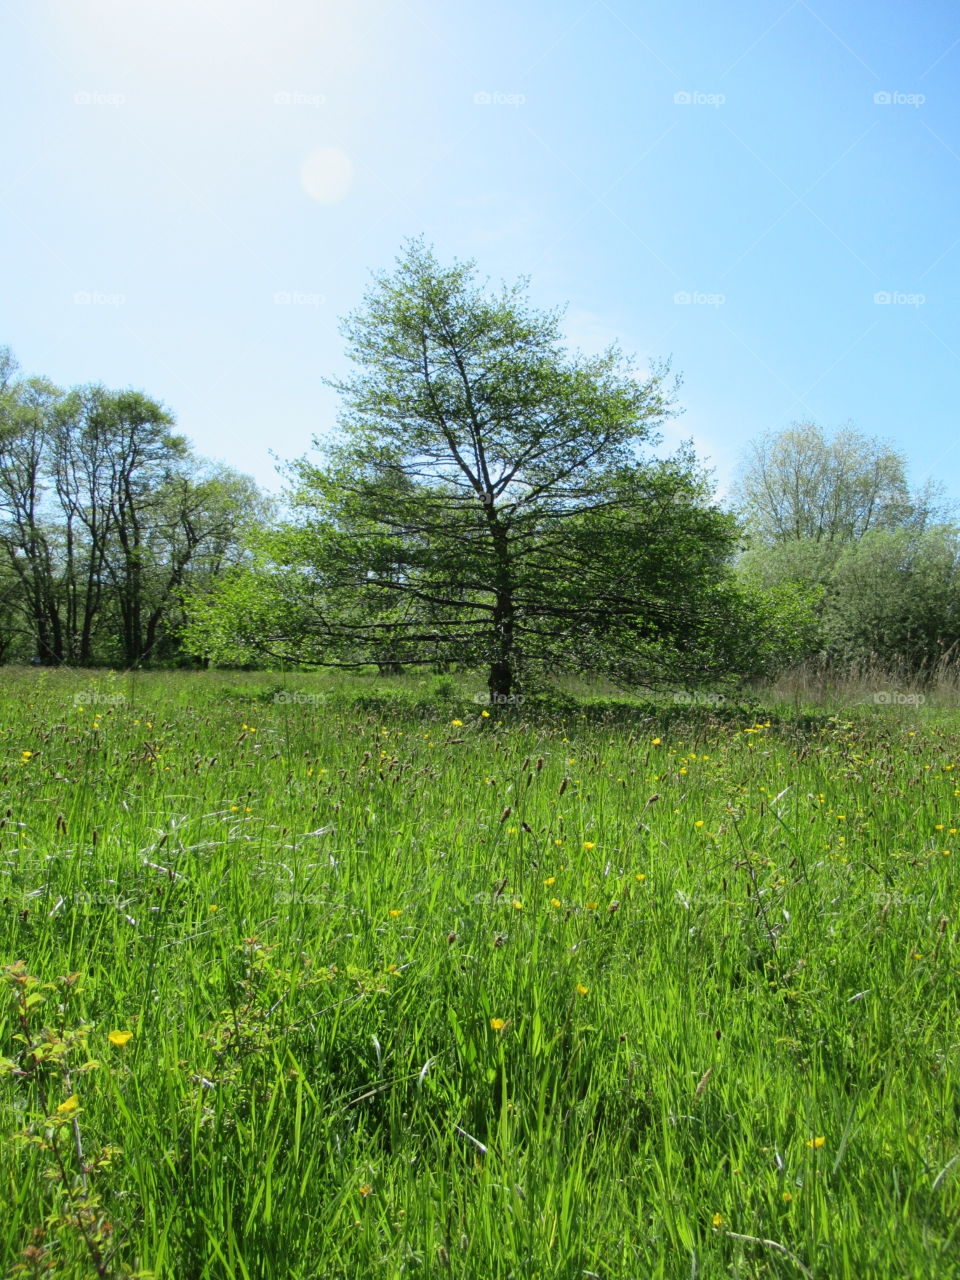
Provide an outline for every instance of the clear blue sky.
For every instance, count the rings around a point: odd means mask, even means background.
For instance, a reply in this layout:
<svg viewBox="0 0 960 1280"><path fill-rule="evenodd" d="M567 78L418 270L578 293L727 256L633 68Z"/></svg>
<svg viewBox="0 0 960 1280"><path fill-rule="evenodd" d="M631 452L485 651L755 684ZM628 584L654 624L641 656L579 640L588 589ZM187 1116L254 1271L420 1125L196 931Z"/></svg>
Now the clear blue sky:
<svg viewBox="0 0 960 1280"><path fill-rule="evenodd" d="M805 417L829 428L848 422L905 450L915 484L932 475L960 499L957 405L960 370L960 132L960 11L945 2L737 0L723 6L610 0L52 0L0 0L5 130L0 195L4 272L0 332L27 372L45 373L63 385L92 381L139 388L167 403L198 450L279 487L270 451L291 459L333 426L337 402L320 380L344 367L337 318L358 304L372 270L390 267L405 237L425 233L442 258L473 257L494 282L527 273L536 305L567 304L570 342L595 351L614 338L643 358L672 356L686 413L669 428L668 445L690 436L727 486L746 442Z"/></svg>

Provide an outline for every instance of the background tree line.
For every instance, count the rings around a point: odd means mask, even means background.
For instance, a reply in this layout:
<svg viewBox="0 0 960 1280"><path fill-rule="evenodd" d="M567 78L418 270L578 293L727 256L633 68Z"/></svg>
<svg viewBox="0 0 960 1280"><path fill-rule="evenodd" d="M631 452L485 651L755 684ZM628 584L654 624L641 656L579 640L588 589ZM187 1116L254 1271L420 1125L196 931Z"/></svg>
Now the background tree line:
<svg viewBox="0 0 960 1280"><path fill-rule="evenodd" d="M960 531L952 520L940 486L930 481L914 493L909 488L905 455L847 426L829 436L814 423L804 422L762 438L749 448L732 501L745 526L745 548L738 560L738 577L769 588L788 583L807 594L813 621L804 656L837 671L878 668L926 679L960 658Z"/></svg>
<svg viewBox="0 0 960 1280"><path fill-rule="evenodd" d="M441 264L422 240L413 240L341 326L352 371L335 382L342 406L337 437L289 466L286 507L280 515L246 476L197 460L164 407L140 393L89 386L63 391L41 378L22 378L8 350L0 351L0 658L121 665L195 659L227 665L299 665L394 672L422 665L486 670L490 694L501 699L559 673L601 674L623 685L687 685L770 676L807 659L836 670L879 666L925 678L960 656L960 537L934 484L910 491L904 455L848 426L830 435L811 422L799 423L751 444L730 500L717 502L710 476L687 445L666 459L653 451L675 409L676 384L665 365L642 376L615 345L597 357L566 348L558 312L536 312L525 302L524 283L494 291L477 281L474 263Z"/></svg>
<svg viewBox="0 0 960 1280"><path fill-rule="evenodd" d="M268 518L268 508L252 480L225 467L206 463L194 456L165 407L141 393L86 386L63 390L42 377L22 377L10 350L0 348L0 660L31 659L46 663L131 665L172 660L183 652L178 636L184 593L213 582L226 566L240 562L248 529Z"/></svg>

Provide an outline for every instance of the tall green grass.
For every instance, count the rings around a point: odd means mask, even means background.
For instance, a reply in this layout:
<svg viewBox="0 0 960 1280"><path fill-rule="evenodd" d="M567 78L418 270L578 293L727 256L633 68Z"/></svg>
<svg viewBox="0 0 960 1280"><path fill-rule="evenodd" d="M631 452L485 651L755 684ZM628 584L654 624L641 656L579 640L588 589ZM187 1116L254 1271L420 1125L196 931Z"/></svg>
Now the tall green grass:
<svg viewBox="0 0 960 1280"><path fill-rule="evenodd" d="M414 682L394 700L313 677L195 675L119 677L0 672L0 962L9 966L0 994L0 1259L6 1275L151 1275L168 1280L444 1277L582 1278L960 1276L960 1100L956 863L960 855L960 719L954 712L902 705L780 720L741 708L560 703L488 709L448 686L439 704Z"/></svg>

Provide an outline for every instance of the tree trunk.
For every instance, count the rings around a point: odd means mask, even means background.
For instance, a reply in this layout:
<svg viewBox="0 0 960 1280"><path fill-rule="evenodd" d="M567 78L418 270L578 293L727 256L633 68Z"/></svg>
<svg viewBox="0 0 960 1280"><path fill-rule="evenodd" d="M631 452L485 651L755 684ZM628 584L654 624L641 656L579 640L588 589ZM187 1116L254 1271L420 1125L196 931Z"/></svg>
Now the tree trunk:
<svg viewBox="0 0 960 1280"><path fill-rule="evenodd" d="M493 616L495 636L495 655L492 660L488 680L488 687L491 703L503 703L509 700L513 691L515 680L514 662L515 658L515 640L514 625L515 615L509 543L507 533L499 521L495 512L488 509L488 517L496 555L496 600Z"/></svg>

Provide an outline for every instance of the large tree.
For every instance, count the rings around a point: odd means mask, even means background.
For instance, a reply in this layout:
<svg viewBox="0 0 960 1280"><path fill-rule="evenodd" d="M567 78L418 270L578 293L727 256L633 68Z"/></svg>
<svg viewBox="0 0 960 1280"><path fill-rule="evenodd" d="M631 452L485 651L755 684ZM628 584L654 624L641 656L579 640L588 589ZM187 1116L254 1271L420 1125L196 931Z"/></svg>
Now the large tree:
<svg viewBox="0 0 960 1280"><path fill-rule="evenodd" d="M904 527L921 528L935 517L939 493L933 484L914 494L908 486L905 455L849 426L828 435L815 423L801 421L778 433L767 433L748 447L734 499L755 542L766 546L806 540L837 545L861 538L871 530Z"/></svg>
<svg viewBox="0 0 960 1280"><path fill-rule="evenodd" d="M0 351L0 650L31 652L47 663L108 661L130 665L172 654L171 629L179 625L179 598L236 558L249 522L266 511L252 481L225 468L210 467L192 454L185 439L173 432L173 416L160 404L141 393L86 386L64 392L41 378L18 378L16 363L6 348Z"/></svg>
<svg viewBox="0 0 960 1280"><path fill-rule="evenodd" d="M932 483L913 493L909 485L904 454L849 427L829 437L816 425L804 422L778 434L765 436L750 446L735 497L750 537L737 566L741 583L775 591L791 586L813 601L817 623L809 632L808 655L830 663L854 666L877 662L927 673L956 647L958 605L956 559L957 531L942 521L945 510L940 488Z"/></svg>
<svg viewBox="0 0 960 1280"><path fill-rule="evenodd" d="M535 312L524 301L524 284L489 292L477 282L473 263L442 266L420 240L408 243L393 272L377 276L362 306L342 326L354 372L333 383L341 395L340 435L319 464L303 458L292 467L296 521L257 540L256 562L195 608L194 643L216 656L259 656L332 665L397 664L453 660L487 669L491 697L507 699L530 670L594 669L635 681L660 677L697 679L728 664L733 605L726 566L737 536L735 521L712 504L708 484L688 452L668 460L643 460L638 449L657 443L656 430L674 411L666 366L642 377L615 346L595 358L564 349L558 312Z"/></svg>

